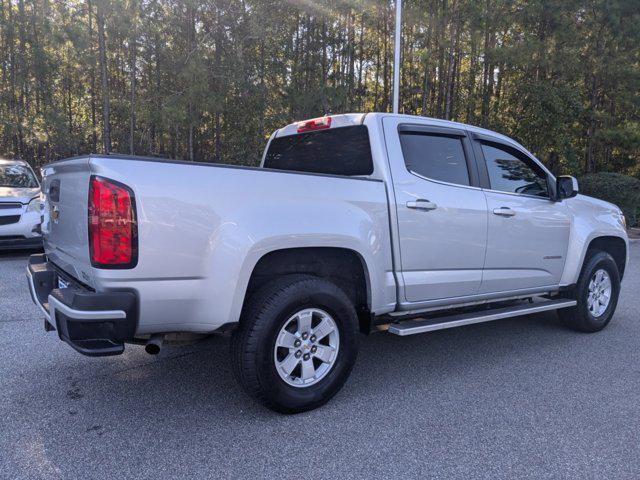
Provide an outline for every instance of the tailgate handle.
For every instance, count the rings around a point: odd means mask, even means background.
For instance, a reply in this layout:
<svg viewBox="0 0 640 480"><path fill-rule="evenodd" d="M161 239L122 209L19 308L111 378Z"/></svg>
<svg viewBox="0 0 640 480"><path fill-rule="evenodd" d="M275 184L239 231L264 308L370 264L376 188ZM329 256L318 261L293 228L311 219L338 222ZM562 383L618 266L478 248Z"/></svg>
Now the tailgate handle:
<svg viewBox="0 0 640 480"><path fill-rule="evenodd" d="M60 180L53 180L50 185L48 191L48 193L50 201L55 202L59 202L60 192Z"/></svg>

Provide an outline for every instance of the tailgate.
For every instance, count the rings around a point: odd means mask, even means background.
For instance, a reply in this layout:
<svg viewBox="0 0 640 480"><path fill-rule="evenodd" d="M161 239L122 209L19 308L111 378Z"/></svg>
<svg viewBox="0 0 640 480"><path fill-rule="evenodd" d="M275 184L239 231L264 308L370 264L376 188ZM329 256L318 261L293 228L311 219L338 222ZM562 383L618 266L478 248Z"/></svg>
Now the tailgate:
<svg viewBox="0 0 640 480"><path fill-rule="evenodd" d="M82 282L93 287L92 271L89 254L88 235L88 200L91 171L88 157L71 159L51 164L43 168L43 181L42 190L45 198L44 217L42 227L45 251L50 261L66 272Z"/></svg>

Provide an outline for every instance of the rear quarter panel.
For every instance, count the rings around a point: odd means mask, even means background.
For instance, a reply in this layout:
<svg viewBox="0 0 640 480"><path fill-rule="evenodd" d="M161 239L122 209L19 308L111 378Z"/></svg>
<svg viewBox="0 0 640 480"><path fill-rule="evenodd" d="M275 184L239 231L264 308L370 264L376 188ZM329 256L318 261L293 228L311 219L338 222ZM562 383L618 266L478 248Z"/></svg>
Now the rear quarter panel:
<svg viewBox="0 0 640 480"><path fill-rule="evenodd" d="M395 286L392 269L388 211L384 182L379 181L279 172L258 169L106 158L91 159L91 172L129 185L136 197L139 235L139 255L137 267L130 270L94 270L96 289L132 288L139 293L141 314L138 334L160 331L181 331L210 332L224 324L238 320L248 282L255 265L263 255L279 249L301 247L339 247L351 249L359 254L367 267L371 289L372 310L381 313L392 310L395 304Z"/></svg>

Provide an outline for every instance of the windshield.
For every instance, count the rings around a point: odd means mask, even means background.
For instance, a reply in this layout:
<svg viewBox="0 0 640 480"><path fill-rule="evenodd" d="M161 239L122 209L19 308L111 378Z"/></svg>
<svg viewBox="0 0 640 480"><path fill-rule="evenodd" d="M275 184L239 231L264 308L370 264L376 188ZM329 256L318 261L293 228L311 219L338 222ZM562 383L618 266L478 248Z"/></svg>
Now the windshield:
<svg viewBox="0 0 640 480"><path fill-rule="evenodd" d="M38 188L39 186L36 178L31 169L24 165L14 164L16 165L0 165L0 187L23 188Z"/></svg>

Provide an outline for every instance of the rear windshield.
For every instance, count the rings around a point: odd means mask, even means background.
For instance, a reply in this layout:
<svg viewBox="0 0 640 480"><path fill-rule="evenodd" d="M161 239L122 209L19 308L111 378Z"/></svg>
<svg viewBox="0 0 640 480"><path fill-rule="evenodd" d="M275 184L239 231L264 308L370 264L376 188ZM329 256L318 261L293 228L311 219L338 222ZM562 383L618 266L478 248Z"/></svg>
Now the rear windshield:
<svg viewBox="0 0 640 480"><path fill-rule="evenodd" d="M38 183L31 169L23 165L17 164L12 165L0 165L0 187L23 188L38 188Z"/></svg>
<svg viewBox="0 0 640 480"><path fill-rule="evenodd" d="M272 169L314 173L354 176L359 175L370 175L373 171L373 165L367 127L360 125L323 130L276 138L271 141L265 158L264 167Z"/></svg>

